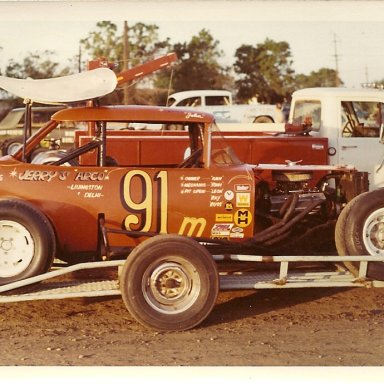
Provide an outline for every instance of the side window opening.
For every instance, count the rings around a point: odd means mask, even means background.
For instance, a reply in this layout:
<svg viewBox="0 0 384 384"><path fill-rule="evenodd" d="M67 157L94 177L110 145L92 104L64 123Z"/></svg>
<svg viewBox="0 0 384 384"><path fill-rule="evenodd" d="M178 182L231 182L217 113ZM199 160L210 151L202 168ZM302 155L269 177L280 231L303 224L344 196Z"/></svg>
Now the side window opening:
<svg viewBox="0 0 384 384"><path fill-rule="evenodd" d="M380 127L382 123L382 112L381 104L377 102L353 101L341 101L341 107L342 137L379 137L380 131Z"/></svg>
<svg viewBox="0 0 384 384"><path fill-rule="evenodd" d="M201 97L191 97L184 99L180 101L177 105L177 106L192 107L201 106Z"/></svg>
<svg viewBox="0 0 384 384"><path fill-rule="evenodd" d="M225 96L206 96L205 100L207 106L216 106L229 105L229 101L227 97Z"/></svg>

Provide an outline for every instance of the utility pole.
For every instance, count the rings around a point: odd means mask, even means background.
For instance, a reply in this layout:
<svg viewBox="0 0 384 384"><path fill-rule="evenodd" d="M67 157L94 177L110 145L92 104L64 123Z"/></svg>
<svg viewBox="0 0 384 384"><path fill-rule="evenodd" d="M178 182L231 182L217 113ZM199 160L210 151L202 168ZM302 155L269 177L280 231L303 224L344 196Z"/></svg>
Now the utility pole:
<svg viewBox="0 0 384 384"><path fill-rule="evenodd" d="M79 45L78 61L78 71L80 74L81 70L81 64L82 56L81 58L82 53L81 49L81 45Z"/></svg>
<svg viewBox="0 0 384 384"><path fill-rule="evenodd" d="M334 52L335 62L335 86L338 87L340 86L339 77L338 59L339 58L337 50L337 45L336 34L334 34L334 46L335 54Z"/></svg>
<svg viewBox="0 0 384 384"><path fill-rule="evenodd" d="M128 33L128 25L127 21L124 21L123 43L123 70L127 70L128 68L129 54ZM129 104L129 93L128 84L124 84L123 88L124 100L124 104L127 105Z"/></svg>

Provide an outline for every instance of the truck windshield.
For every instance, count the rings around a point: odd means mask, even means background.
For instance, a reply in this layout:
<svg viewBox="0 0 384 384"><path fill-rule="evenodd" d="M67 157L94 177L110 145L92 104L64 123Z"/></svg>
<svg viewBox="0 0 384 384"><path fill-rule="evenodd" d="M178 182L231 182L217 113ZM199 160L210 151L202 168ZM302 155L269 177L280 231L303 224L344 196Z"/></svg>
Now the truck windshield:
<svg viewBox="0 0 384 384"><path fill-rule="evenodd" d="M211 148L211 159L214 164L221 165L239 165L243 163L240 161L232 147L226 141L216 124L213 123L211 133L212 133Z"/></svg>
<svg viewBox="0 0 384 384"><path fill-rule="evenodd" d="M321 104L319 100L301 100L296 101L293 113L292 123L296 125L311 124L312 130L316 131L320 130L321 120Z"/></svg>

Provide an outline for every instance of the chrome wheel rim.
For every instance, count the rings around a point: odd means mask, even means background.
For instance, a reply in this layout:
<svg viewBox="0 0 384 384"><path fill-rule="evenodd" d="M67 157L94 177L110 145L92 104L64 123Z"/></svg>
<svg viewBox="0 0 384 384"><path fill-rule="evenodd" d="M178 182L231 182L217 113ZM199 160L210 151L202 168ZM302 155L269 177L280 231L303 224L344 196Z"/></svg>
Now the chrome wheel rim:
<svg viewBox="0 0 384 384"><path fill-rule="evenodd" d="M363 230L363 239L364 245L369 254L374 255L384 255L384 209L378 209L369 215L364 225Z"/></svg>
<svg viewBox="0 0 384 384"><path fill-rule="evenodd" d="M199 295L201 287L200 278L193 264L181 257L173 256L175 257L168 257L151 265L146 271L143 276L142 285L142 290L145 300L152 308L161 313L168 314L172 313L176 314L185 311L193 305Z"/></svg>
<svg viewBox="0 0 384 384"><path fill-rule="evenodd" d="M35 245L32 236L25 226L13 221L3 220L0 223L0 277L8 277L15 276L25 271L33 260L35 249Z"/></svg>

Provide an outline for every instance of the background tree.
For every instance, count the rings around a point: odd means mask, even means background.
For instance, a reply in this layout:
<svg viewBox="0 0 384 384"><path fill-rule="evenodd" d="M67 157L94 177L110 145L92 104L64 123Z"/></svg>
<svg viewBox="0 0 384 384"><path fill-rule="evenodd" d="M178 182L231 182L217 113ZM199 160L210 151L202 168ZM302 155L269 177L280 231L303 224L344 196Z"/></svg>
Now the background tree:
<svg viewBox="0 0 384 384"><path fill-rule="evenodd" d="M103 57L109 61L117 64L116 72L120 72L123 68L123 62L124 58L123 51L123 32L118 29L117 25L109 21L101 21L96 24L96 30L90 32L86 38L79 41L86 60L95 59ZM159 27L153 24L136 23L128 28L128 63L127 67L130 68L143 63L168 52L169 44L169 39L160 40L158 32ZM144 91L138 91L132 83L130 86L130 98L133 103L140 104L147 104L148 101ZM122 102L122 92L117 92L118 99L113 102ZM148 77L143 81L148 85ZM152 79L156 77L155 74Z"/></svg>
<svg viewBox="0 0 384 384"><path fill-rule="evenodd" d="M336 87L336 77L337 75L335 70L327 68L322 68L317 71L313 71L308 75L300 74L296 75L295 80L297 90L298 89L313 87ZM338 82L341 86L343 84L342 80L339 77Z"/></svg>
<svg viewBox="0 0 384 384"><path fill-rule="evenodd" d="M15 60L11 59L6 66L5 71L6 76L17 78L26 78L41 79L54 77L67 75L70 71L68 67L61 68L60 63L53 60L54 51L45 50L47 51L30 53L20 62L16 62Z"/></svg>
<svg viewBox="0 0 384 384"><path fill-rule="evenodd" d="M121 62L123 55L122 35L117 32L117 25L109 21L96 22L96 30L89 32L88 37L80 40L81 52L87 56L86 61L93 59L104 58L108 59L111 62L116 63Z"/></svg>
<svg viewBox="0 0 384 384"><path fill-rule="evenodd" d="M219 41L215 40L207 30L204 29L199 32L197 36L193 36L189 42L178 43L173 46L173 51L177 54L178 60L174 68L172 87L174 92L195 89L220 89L225 88L230 82L230 78L228 74L228 68L225 68L219 64L219 60L223 55L223 51L219 49Z"/></svg>
<svg viewBox="0 0 384 384"><path fill-rule="evenodd" d="M117 25L109 21L101 21L96 24L96 30L90 32L86 38L80 40L81 49L87 55L87 60L92 59L96 59L102 57L106 58L111 62L118 64L122 62L123 58L123 32L118 29ZM159 27L153 24L136 23L128 28L128 36L129 66L132 67L152 58L156 55L159 55L162 50L169 47L169 39L159 40L159 36L158 31Z"/></svg>
<svg viewBox="0 0 384 384"><path fill-rule="evenodd" d="M291 94L294 87L294 71L292 68L292 63L290 48L288 43L283 41L277 42L267 38L264 42L255 46L249 45L242 45L237 49L235 54L236 60L234 64L234 71L240 77L236 80L237 98L242 102L246 102L255 96L259 102L272 103L280 102Z"/></svg>

